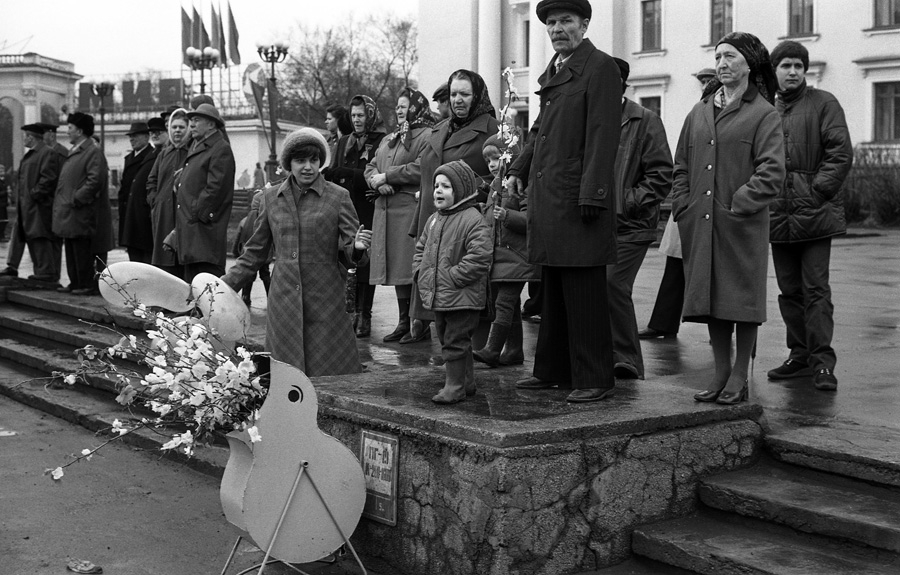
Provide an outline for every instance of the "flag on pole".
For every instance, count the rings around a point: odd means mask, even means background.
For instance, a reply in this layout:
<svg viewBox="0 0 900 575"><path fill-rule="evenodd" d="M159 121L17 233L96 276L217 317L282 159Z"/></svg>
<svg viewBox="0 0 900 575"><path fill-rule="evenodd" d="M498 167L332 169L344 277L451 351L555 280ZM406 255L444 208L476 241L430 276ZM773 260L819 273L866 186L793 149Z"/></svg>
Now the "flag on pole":
<svg viewBox="0 0 900 575"><path fill-rule="evenodd" d="M182 56L184 65L189 65L186 53L187 49L192 45L191 40L192 22L190 17L187 13L183 6L181 8L181 16L182 30L181 34L182 40Z"/></svg>
<svg viewBox="0 0 900 575"><path fill-rule="evenodd" d="M198 46L202 49L209 46L214 47L212 46L208 32L204 22L201 20L200 26L201 30L201 46Z"/></svg>
<svg viewBox="0 0 900 575"><path fill-rule="evenodd" d="M233 64L237 65L241 64L241 59L238 47L239 35L230 4L230 0L228 1L228 12L229 38L229 57Z"/></svg>
<svg viewBox="0 0 900 575"><path fill-rule="evenodd" d="M245 95L248 100L255 105L264 133L266 130L263 109L263 98L265 94L267 80L263 69L260 64L254 62L247 66L243 75L243 84L242 88ZM266 137L267 143L271 147L270 139ZM273 154L275 150L270 150Z"/></svg>
<svg viewBox="0 0 900 575"><path fill-rule="evenodd" d="M194 48L202 49L204 47L202 43L202 32L201 34L202 20L198 12L196 5L192 3L192 7L193 15L192 13L191 44Z"/></svg>
<svg viewBox="0 0 900 575"><path fill-rule="evenodd" d="M228 57L225 34L221 14L221 10L217 11L213 5L212 10L212 46L220 51L220 66L227 66Z"/></svg>

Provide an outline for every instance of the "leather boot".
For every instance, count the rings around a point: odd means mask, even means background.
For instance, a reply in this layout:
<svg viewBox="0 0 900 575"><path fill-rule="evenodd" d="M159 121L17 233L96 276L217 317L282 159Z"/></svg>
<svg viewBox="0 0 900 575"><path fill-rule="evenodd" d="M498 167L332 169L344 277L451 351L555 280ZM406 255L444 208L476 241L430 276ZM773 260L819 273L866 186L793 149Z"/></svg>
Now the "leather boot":
<svg viewBox="0 0 900 575"><path fill-rule="evenodd" d="M359 317L359 321L356 332L356 337L359 338L368 337L371 332L371 317L372 309L363 309Z"/></svg>
<svg viewBox="0 0 900 575"><path fill-rule="evenodd" d="M445 364L446 375L445 384L441 391L432 398L432 401L439 404L450 404L457 403L464 400L466 396L465 388L466 380L466 367L467 360L464 358L448 361Z"/></svg>
<svg viewBox="0 0 900 575"><path fill-rule="evenodd" d="M408 344L421 342L430 339L431 335L430 328L430 321L414 320L411 323L411 328L409 332L402 337L399 341L400 344Z"/></svg>
<svg viewBox="0 0 900 575"><path fill-rule="evenodd" d="M383 338L383 342L387 343L401 340L406 334L410 332L410 320L409 316L410 298L398 298L399 322L395 330Z"/></svg>
<svg viewBox="0 0 900 575"><path fill-rule="evenodd" d="M476 388L474 374L474 363L473 354L466 355L465 390L465 394L467 397L474 396L476 392Z"/></svg>
<svg viewBox="0 0 900 575"><path fill-rule="evenodd" d="M506 344L499 356L499 364L504 366L513 365L520 365L524 363L523 340L523 327L521 322L513 322L510 327L509 334L506 340Z"/></svg>
<svg viewBox="0 0 900 575"><path fill-rule="evenodd" d="M497 323L492 323L486 344L482 349L474 352L474 359L495 368L500 365L499 357L510 332L510 326Z"/></svg>
<svg viewBox="0 0 900 575"><path fill-rule="evenodd" d="M360 314L358 310L354 313L353 317L352 324L353 331L356 332L360 319Z"/></svg>

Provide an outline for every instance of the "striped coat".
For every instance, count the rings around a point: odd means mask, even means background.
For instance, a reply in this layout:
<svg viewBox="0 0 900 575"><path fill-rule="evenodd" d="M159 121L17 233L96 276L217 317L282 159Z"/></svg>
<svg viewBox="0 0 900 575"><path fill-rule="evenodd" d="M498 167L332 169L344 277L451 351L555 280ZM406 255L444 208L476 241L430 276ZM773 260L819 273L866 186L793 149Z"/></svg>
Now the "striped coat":
<svg viewBox="0 0 900 575"><path fill-rule="evenodd" d="M348 191L325 180L320 176L297 203L292 188L294 177L290 178L279 186L265 189L253 234L245 245L243 254L223 278L228 285L236 289L251 280L260 267L266 263L274 246L276 256L268 302L266 348L275 359L294 365L310 376L331 375L361 372L361 367L350 317L345 310L345 281L339 255L347 261L352 257L355 234L360 225Z"/></svg>

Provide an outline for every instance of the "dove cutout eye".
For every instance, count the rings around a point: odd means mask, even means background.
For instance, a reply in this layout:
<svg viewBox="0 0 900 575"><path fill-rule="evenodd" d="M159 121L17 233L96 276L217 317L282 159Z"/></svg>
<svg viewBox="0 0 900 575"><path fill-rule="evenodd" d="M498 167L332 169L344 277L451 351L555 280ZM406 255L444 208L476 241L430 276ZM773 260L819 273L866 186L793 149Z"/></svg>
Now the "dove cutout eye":
<svg viewBox="0 0 900 575"><path fill-rule="evenodd" d="M293 389L290 390L288 394L288 398L292 403L301 402L303 401L303 394L301 389L297 386L292 386Z"/></svg>

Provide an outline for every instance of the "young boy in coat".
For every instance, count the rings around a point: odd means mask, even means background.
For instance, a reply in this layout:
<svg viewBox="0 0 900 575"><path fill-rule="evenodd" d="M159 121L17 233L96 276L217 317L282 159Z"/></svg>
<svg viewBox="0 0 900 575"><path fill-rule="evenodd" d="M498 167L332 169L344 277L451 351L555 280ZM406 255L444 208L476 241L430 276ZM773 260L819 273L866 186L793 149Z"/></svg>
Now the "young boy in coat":
<svg viewBox="0 0 900 575"><path fill-rule="evenodd" d="M525 211L527 200L508 193L502 186L503 179L501 153L503 143L499 135L495 134L486 140L483 146L483 156L494 177L488 202L483 212L486 223L491 232L493 251L493 261L490 274L491 287L496 313L485 346L474 352L474 359L493 367L501 365L521 365L524 360L522 345L523 335L520 302L520 296L526 282L540 280L540 272L527 259L527 221Z"/></svg>
<svg viewBox="0 0 900 575"><path fill-rule="evenodd" d="M492 245L489 228L485 223L476 204L477 190L476 174L464 161L454 161L442 165L435 171L433 199L437 211L430 216L417 243L413 263L414 278L424 307L434 312L436 330L442 346L442 354L446 369L445 387L431 400L440 404L456 403L475 393L472 336L478 324L480 311L486 306L486 283L492 256Z"/></svg>

